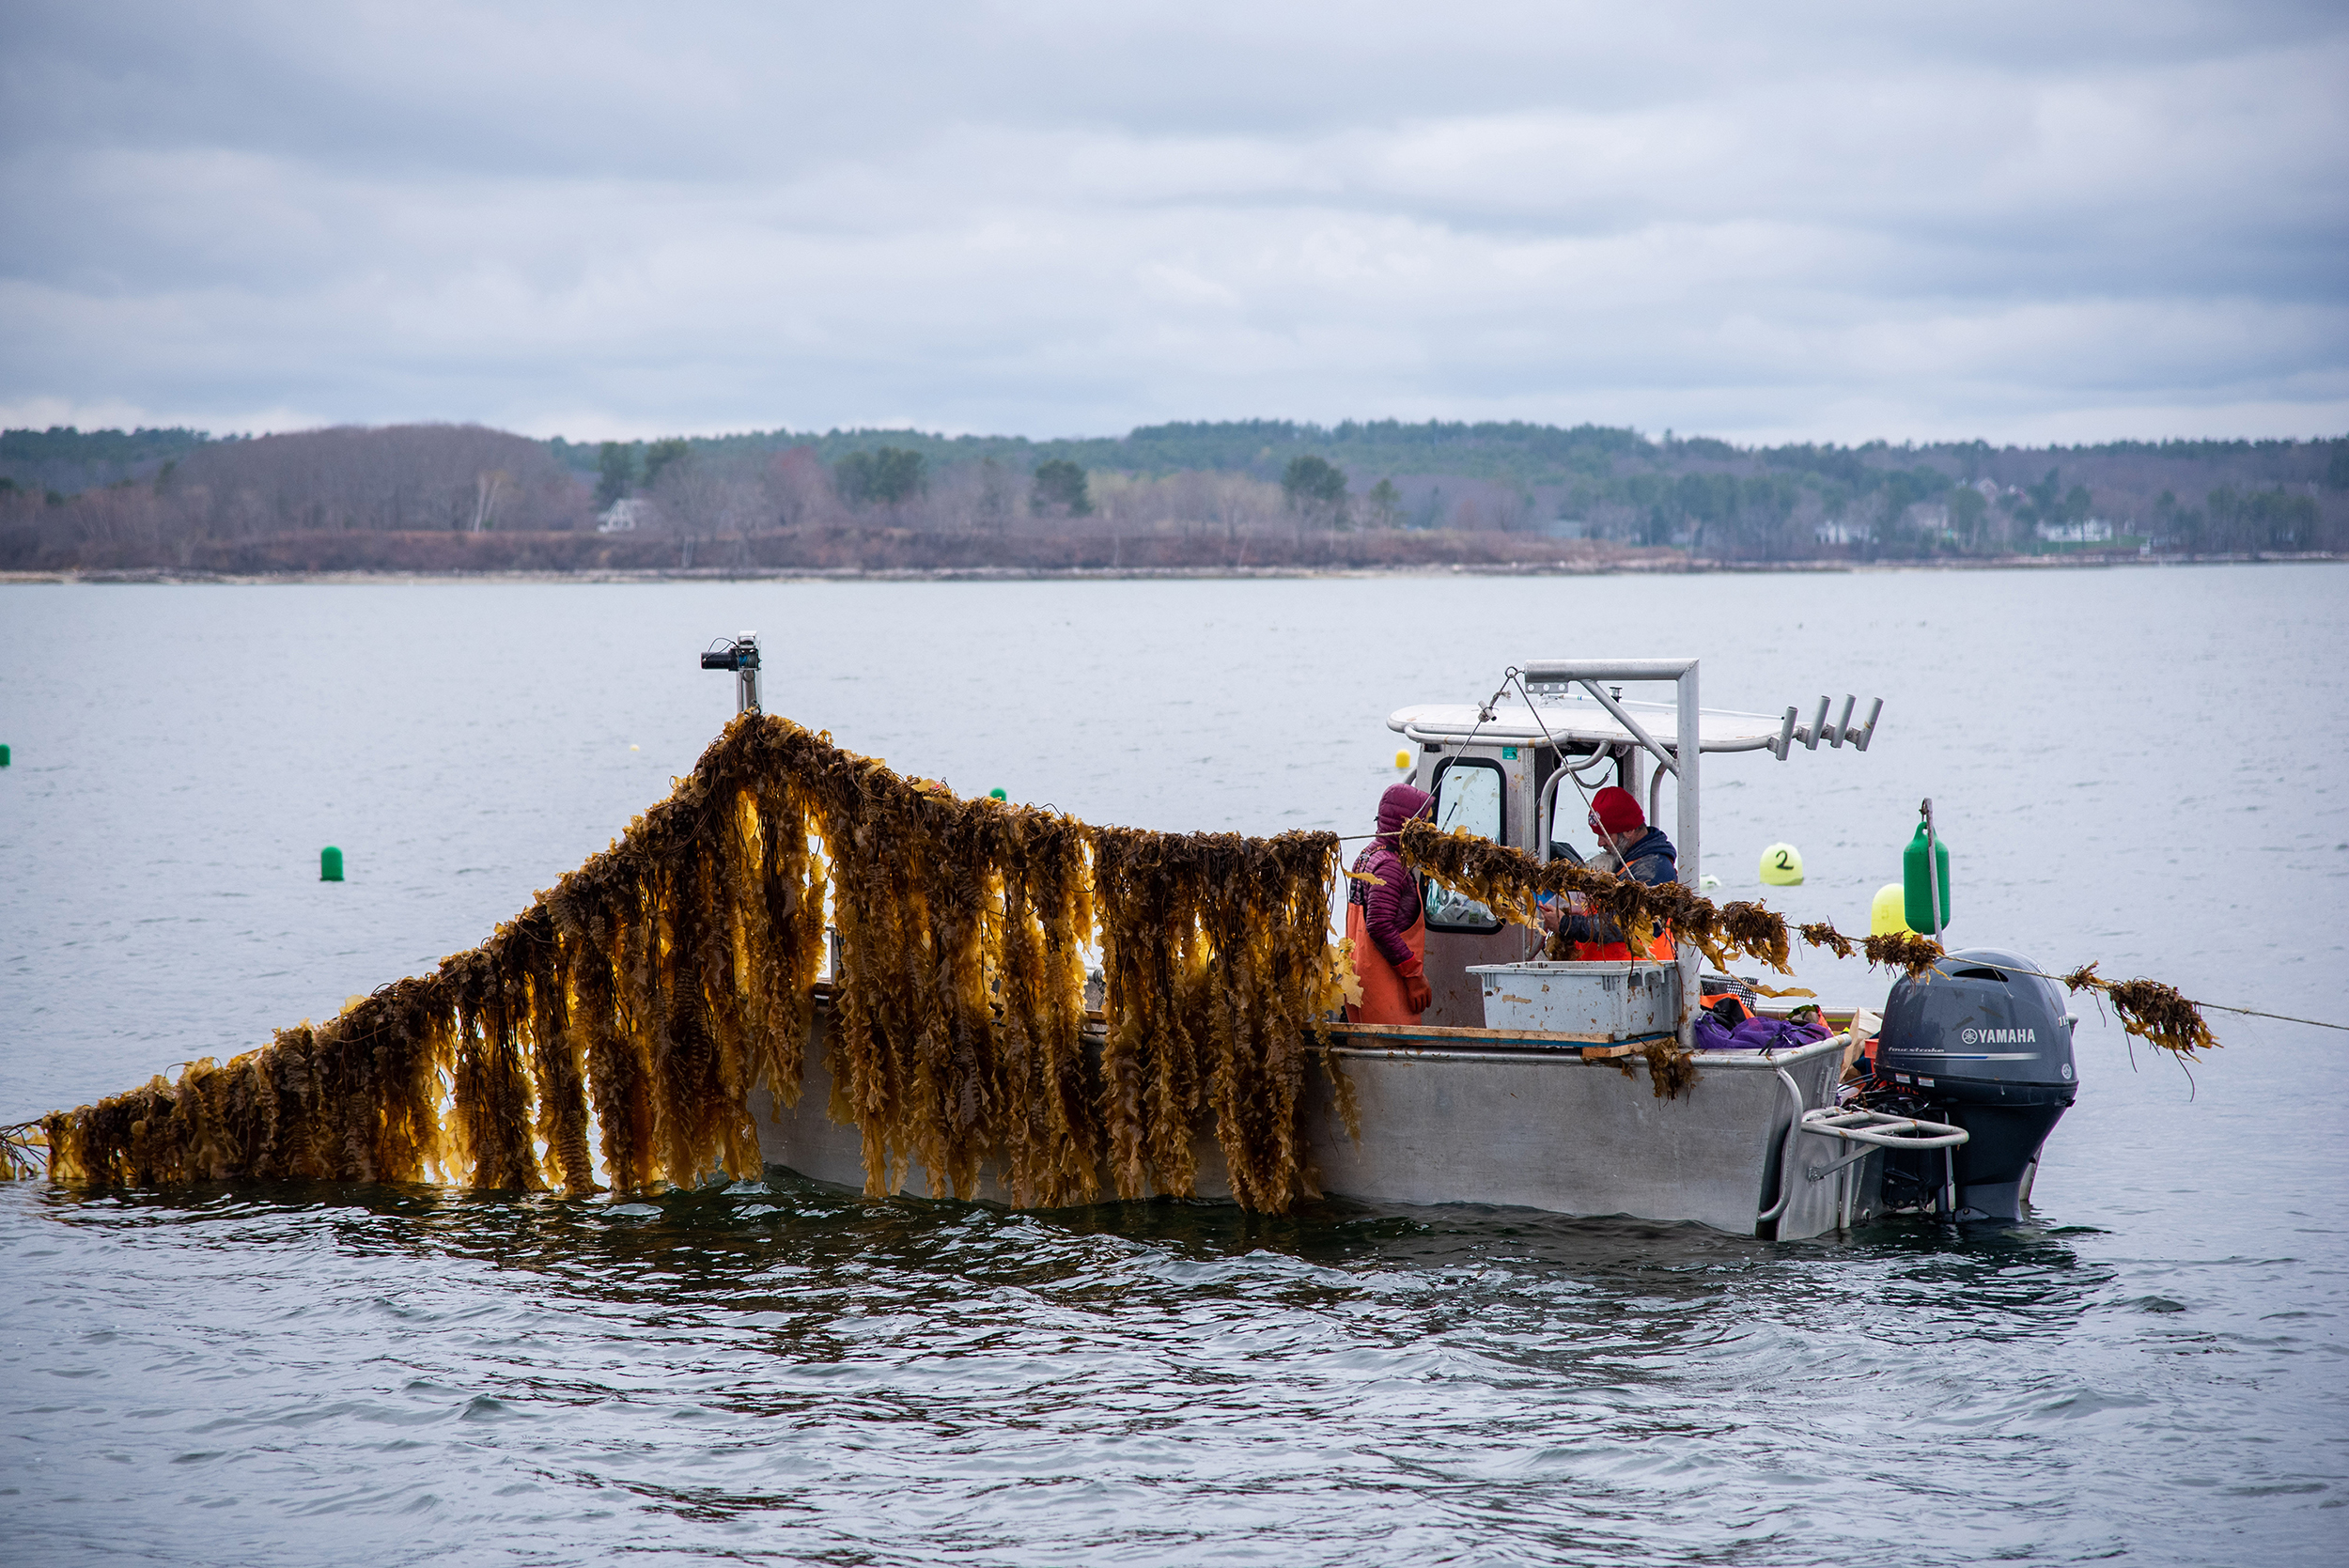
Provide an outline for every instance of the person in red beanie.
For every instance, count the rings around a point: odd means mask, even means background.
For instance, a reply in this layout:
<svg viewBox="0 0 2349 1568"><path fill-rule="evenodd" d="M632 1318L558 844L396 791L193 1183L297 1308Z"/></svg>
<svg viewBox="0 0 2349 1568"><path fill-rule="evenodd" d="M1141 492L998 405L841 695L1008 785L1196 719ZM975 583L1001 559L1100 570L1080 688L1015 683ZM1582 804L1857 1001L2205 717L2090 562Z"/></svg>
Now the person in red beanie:
<svg viewBox="0 0 2349 1568"><path fill-rule="evenodd" d="M1417 1024L1433 998L1423 973L1425 923L1417 881L1401 860L1395 839L1405 822L1429 815L1435 798L1412 785L1398 784L1386 788L1377 809L1377 833L1358 858L1352 870L1360 879L1349 879L1346 933L1352 941L1353 961L1363 1001L1345 1007L1347 1021L1392 1024Z"/></svg>
<svg viewBox="0 0 2349 1568"><path fill-rule="evenodd" d="M1587 819L1602 851L1592 863L1597 869L1629 877L1648 886L1661 885L1677 878L1676 851L1668 836L1647 824L1636 797L1619 786L1607 786L1594 795ZM1555 928L1579 960L1626 959L1633 956L1625 934L1616 922L1602 914L1568 910L1556 918ZM1674 956L1671 936L1659 929L1643 956L1668 961Z"/></svg>

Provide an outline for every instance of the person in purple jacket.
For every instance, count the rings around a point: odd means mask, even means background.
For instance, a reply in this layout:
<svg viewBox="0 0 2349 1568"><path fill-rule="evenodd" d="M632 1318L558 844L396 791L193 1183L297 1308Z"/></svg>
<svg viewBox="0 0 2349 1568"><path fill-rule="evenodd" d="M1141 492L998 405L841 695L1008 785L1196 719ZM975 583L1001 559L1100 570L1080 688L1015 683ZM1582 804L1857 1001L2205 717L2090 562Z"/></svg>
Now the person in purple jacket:
<svg viewBox="0 0 2349 1568"><path fill-rule="evenodd" d="M1398 784L1386 788L1377 810L1377 833L1356 860L1348 884L1346 936L1351 939L1354 968L1361 987L1362 1002L1346 1006L1347 1021L1416 1025L1432 1001L1432 993L1423 974L1425 924L1417 878L1404 865L1396 846L1396 835L1407 821L1429 815L1435 798L1412 785Z"/></svg>

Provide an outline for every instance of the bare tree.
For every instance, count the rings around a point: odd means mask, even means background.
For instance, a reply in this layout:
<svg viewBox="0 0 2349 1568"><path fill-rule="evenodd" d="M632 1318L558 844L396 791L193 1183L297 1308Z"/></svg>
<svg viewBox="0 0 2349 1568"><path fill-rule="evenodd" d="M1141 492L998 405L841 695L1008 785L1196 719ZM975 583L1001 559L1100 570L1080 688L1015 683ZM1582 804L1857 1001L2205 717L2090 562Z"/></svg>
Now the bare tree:
<svg viewBox="0 0 2349 1568"><path fill-rule="evenodd" d="M774 455L766 464L762 476L767 513L786 531L818 525L834 520L840 509L829 471L812 446L801 445Z"/></svg>
<svg viewBox="0 0 2349 1568"><path fill-rule="evenodd" d="M497 505L511 482L511 475L501 470L490 470L475 475L475 502L471 531L476 534L485 532L492 525Z"/></svg>
<svg viewBox="0 0 2349 1568"><path fill-rule="evenodd" d="M680 542L680 567L692 567L696 551L728 534L739 536L748 532L758 499L756 487L732 465L691 453L665 464L653 487L651 498L658 513Z"/></svg>
<svg viewBox="0 0 2349 1568"><path fill-rule="evenodd" d="M474 426L408 426L371 429L342 427L206 445L178 463L163 488L189 526L207 536L240 536L322 530L447 530L478 532L498 525L532 530L578 528L589 524L586 486L559 467L540 442Z"/></svg>

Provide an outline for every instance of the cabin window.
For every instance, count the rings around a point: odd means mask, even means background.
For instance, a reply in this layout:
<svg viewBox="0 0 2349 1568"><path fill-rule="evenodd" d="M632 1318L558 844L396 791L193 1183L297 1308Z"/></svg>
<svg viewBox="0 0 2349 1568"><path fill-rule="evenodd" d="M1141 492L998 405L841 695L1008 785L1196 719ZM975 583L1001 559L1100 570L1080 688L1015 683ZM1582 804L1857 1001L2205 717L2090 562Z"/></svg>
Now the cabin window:
<svg viewBox="0 0 2349 1568"><path fill-rule="evenodd" d="M1449 832L1458 828L1496 843L1505 843L1504 774L1499 763L1485 759L1454 757L1439 765L1434 789L1436 803L1432 818L1439 831ZM1427 925L1436 930L1488 932L1499 930L1501 924L1485 905L1453 893L1431 881L1422 882Z"/></svg>

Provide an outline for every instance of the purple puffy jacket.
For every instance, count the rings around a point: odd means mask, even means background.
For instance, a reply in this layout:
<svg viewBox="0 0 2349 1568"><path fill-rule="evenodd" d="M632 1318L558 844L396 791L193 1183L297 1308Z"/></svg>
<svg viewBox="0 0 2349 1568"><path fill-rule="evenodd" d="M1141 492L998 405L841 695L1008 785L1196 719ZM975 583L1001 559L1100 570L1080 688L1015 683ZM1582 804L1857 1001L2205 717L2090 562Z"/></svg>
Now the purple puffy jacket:
<svg viewBox="0 0 2349 1568"><path fill-rule="evenodd" d="M1416 878L1406 868L1396 849L1395 836L1405 822L1426 813L1433 803L1433 796L1411 785L1399 784L1388 787L1382 796L1377 812L1377 834L1355 861L1353 871L1376 878L1375 882L1348 881L1348 900L1362 908L1366 933L1389 963L1400 971L1414 958L1404 937L1422 916L1421 901Z"/></svg>

